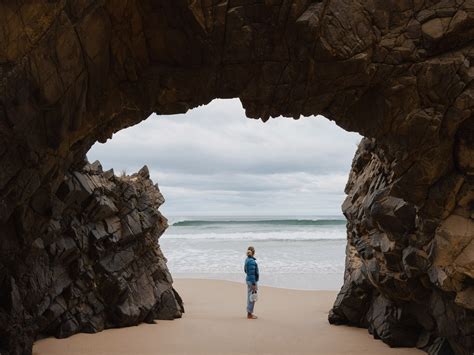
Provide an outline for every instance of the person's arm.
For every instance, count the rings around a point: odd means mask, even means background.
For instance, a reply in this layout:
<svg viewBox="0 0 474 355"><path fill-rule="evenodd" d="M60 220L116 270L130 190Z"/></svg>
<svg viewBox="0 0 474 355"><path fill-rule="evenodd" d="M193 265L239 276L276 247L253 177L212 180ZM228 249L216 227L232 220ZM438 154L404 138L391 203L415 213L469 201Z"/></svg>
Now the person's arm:
<svg viewBox="0 0 474 355"><path fill-rule="evenodd" d="M251 260L253 261L254 268L253 272L255 277L255 282L252 283L252 290L255 291L256 291L256 283L258 280L258 266L255 260Z"/></svg>
<svg viewBox="0 0 474 355"><path fill-rule="evenodd" d="M244 264L244 271L247 275L247 261L245 261Z"/></svg>

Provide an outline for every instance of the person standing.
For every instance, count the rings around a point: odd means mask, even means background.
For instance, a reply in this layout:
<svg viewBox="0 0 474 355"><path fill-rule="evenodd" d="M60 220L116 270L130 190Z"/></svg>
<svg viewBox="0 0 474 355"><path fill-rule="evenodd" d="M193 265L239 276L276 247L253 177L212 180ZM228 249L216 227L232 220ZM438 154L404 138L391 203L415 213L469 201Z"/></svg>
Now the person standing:
<svg viewBox="0 0 474 355"><path fill-rule="evenodd" d="M255 256L255 249L253 246L249 246L247 250L247 257L244 266L244 270L246 274L247 292L247 319L257 319L257 316L253 315L255 302L252 298L252 294L257 292L258 288L257 284L259 280L259 271Z"/></svg>

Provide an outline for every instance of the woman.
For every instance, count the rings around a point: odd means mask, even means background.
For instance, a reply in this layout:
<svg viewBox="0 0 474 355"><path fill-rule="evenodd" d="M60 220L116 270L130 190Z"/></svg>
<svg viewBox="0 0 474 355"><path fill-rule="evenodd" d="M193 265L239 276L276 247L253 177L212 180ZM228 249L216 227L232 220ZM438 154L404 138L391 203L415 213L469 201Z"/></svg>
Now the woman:
<svg viewBox="0 0 474 355"><path fill-rule="evenodd" d="M257 292L258 287L257 284L259 280L259 272L258 267L255 256L255 250L253 246L249 246L247 250L247 257L245 261L244 268L246 275L246 281L248 289L247 296L247 319L257 319L257 315L256 317L253 313L255 301L251 301L251 297L252 293Z"/></svg>

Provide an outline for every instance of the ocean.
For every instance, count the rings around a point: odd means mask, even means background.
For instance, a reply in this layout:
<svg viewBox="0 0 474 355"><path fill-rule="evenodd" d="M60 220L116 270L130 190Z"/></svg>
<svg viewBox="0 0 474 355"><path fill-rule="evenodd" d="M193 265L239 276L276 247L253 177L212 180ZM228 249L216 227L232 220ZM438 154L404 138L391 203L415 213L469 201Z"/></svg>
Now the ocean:
<svg viewBox="0 0 474 355"><path fill-rule="evenodd" d="M175 217L169 218L170 226L159 241L164 254L168 260L168 266L174 278L193 278L216 279L245 282L243 268L247 247L251 245L255 247L260 273L260 285L305 290L339 290L343 283L346 237L346 220L341 216L302 217Z"/></svg>

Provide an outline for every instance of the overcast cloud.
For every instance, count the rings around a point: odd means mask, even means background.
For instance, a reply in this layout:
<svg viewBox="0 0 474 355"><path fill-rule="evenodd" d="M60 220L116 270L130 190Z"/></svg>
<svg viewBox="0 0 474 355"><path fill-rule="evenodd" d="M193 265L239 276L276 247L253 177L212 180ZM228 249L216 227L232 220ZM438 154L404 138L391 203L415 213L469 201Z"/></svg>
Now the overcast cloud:
<svg viewBox="0 0 474 355"><path fill-rule="evenodd" d="M105 144L96 143L88 154L89 161L100 160L105 170L114 167L116 173L125 170L129 173L135 172L145 164L149 167L153 181L158 183L167 202L161 208L164 214L170 216L213 215L339 215L344 195L343 191L356 147L361 137L357 134L346 132L322 116L299 119L277 118L266 123L246 118L239 100L215 100L207 106L197 108L183 115L161 116L154 115L138 125L121 131Z"/></svg>

